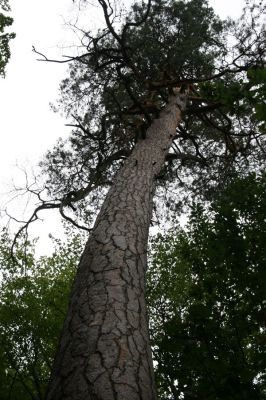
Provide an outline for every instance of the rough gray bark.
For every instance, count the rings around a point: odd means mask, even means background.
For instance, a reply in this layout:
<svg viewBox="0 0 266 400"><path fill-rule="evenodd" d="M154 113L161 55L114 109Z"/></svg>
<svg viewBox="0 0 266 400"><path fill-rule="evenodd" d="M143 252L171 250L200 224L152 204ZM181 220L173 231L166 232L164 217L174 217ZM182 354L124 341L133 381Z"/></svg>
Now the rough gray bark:
<svg viewBox="0 0 266 400"><path fill-rule="evenodd" d="M72 296L46 400L156 400L156 396L145 301L145 273L147 265L147 241L152 209L152 203L154 188L154 178L161 170L181 117L180 104L177 106L177 99L173 96L159 118L154 121L148 130L146 139L138 142L131 155L117 175L99 214L81 259L72 292Z"/></svg>

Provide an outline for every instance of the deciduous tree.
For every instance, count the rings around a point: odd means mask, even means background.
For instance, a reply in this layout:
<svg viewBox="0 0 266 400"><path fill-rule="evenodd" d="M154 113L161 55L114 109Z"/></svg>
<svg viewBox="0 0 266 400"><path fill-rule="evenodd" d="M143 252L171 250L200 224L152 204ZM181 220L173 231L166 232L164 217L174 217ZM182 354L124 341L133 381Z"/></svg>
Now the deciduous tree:
<svg viewBox="0 0 266 400"><path fill-rule="evenodd" d="M0 274L1 278L0 293L0 400L43 400L50 373L56 347L64 319L67 306L71 282L75 273L78 262L81 245L80 240L75 237L70 238L66 243L56 240L54 244L54 251L50 256L36 257L34 253L35 243L27 243L27 247L18 242L15 250L16 264L10 257L11 238L3 231L0 238Z"/></svg>
<svg viewBox="0 0 266 400"><path fill-rule="evenodd" d="M196 399L221 400L265 399L265 307L266 303L265 288L266 281L265 266L266 211L265 196L266 177L252 175L242 180L237 180L209 206L195 205L185 231L173 232L165 236L159 235L153 243L153 255L148 275L148 300L150 307L151 333L156 363L156 373L160 399L177 399L192 400Z"/></svg>

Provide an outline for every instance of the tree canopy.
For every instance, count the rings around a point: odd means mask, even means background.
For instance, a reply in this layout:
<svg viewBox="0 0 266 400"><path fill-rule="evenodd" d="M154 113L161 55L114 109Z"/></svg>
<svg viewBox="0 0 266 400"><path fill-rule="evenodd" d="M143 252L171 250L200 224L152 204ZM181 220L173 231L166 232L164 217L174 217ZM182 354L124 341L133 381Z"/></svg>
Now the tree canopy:
<svg viewBox="0 0 266 400"><path fill-rule="evenodd" d="M252 175L243 180L237 180L214 202L209 206L194 205L186 230L182 230L165 235L159 235L154 242L152 249L153 255L148 273L148 300L150 311L152 341L160 399L186 399L227 400L266 399L265 353L266 257L265 245L266 233L266 206L265 199L266 179L265 175L259 178Z"/></svg>
<svg viewBox="0 0 266 400"><path fill-rule="evenodd" d="M238 172L244 175L250 170L265 166L265 105L264 101L265 85L265 33L262 21L262 5L254 1L249 3L238 21L223 21L216 15L206 0L193 0L187 1L165 0L134 3L127 14L114 3L99 0L105 19L106 26L94 33L83 27L75 26L82 38L78 56L69 56L57 62L69 62L69 76L61 83L61 97L56 108L67 113L73 130L67 141L60 139L54 149L48 152L42 163L42 172L47 178L45 185L47 200L43 200L43 208L58 208L62 215L78 222L86 198L86 226L99 202L103 188L109 188L115 174L130 154L136 142L145 138L145 131L167 103L169 96L178 91L187 95L187 106L166 160L165 167L157 179L157 187L164 185L169 188L171 184L180 188L189 188L190 192L211 196L214 191L225 186ZM35 52L42 56L42 60L54 62L33 48ZM79 208L73 205L79 201Z"/></svg>
<svg viewBox="0 0 266 400"><path fill-rule="evenodd" d="M10 56L10 54L9 41L15 37L15 33L6 33L4 32L5 28L13 24L13 19L9 16L4 14L3 12L8 12L10 11L10 7L8 3L8 0L0 0L0 76L3 77L5 76L5 68L9 60Z"/></svg>

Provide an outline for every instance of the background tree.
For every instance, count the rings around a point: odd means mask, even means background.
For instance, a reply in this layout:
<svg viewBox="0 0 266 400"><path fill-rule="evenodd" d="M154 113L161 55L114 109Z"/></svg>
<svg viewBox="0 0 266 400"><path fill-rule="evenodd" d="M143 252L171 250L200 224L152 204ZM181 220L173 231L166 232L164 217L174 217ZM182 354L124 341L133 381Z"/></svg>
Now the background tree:
<svg viewBox="0 0 266 400"><path fill-rule="evenodd" d="M134 4L127 16L116 8L118 4L99 0L105 19L106 26L94 35L84 29L82 40L85 52L76 57L69 57L64 61L72 61L69 78L62 83L62 106L73 118L74 131L67 144L59 143L43 162L43 171L49 176L44 186L50 200L43 200L41 193L37 193L40 203L29 221L36 220L41 209L58 208L63 216L79 227L79 222L72 217L77 208L74 204L87 198L91 205L99 202L98 193L110 186L82 257L72 291L71 301L55 363L47 399L86 399L152 399L156 399L144 294L148 232L152 211L152 203L156 179L171 182L177 177L179 182L184 178L199 192L206 193L223 186L238 172L245 173L249 166L265 164L263 124L255 118L253 98L259 95L264 82L252 83L250 71L259 70L264 78L264 34L260 22L260 6L248 6L241 24L221 22L204 0L178 1L151 1ZM236 38L233 47L225 40L228 34ZM242 96L247 87L254 97ZM87 221L91 220L90 209L85 207Z"/></svg>
<svg viewBox="0 0 266 400"><path fill-rule="evenodd" d="M4 33L5 28L13 24L13 19L5 14L4 15L2 11L6 12L10 11L10 6L9 8L8 0L1 0L0 3L0 76L4 77L5 75L5 68L7 63L8 63L10 56L10 52L9 43L10 39L16 38L14 33Z"/></svg>
<svg viewBox="0 0 266 400"><path fill-rule="evenodd" d="M6 232L2 232L0 243L0 273L1 277L0 306L0 398L4 400L44 400L45 392L50 373L56 347L65 316L71 283L76 270L81 246L80 239L74 237L69 239L66 244L58 240L54 241L54 252L51 256L47 256L37 259L34 254L34 243L28 243L27 248L18 243L16 250L16 257L19 263L14 263L10 256L11 240ZM27 249L27 257L24 256Z"/></svg>
<svg viewBox="0 0 266 400"><path fill-rule="evenodd" d="M148 299L150 311L152 341L156 363L156 375L160 399L192 399L221 400L266 399L265 354L265 312L266 298L265 293L266 275L265 271L266 261L265 243L266 235L266 205L265 201L266 175L257 178L252 175L246 179L235 181L210 207L194 206L186 231L174 232L165 236L159 235L154 242L153 256L148 274Z"/></svg>

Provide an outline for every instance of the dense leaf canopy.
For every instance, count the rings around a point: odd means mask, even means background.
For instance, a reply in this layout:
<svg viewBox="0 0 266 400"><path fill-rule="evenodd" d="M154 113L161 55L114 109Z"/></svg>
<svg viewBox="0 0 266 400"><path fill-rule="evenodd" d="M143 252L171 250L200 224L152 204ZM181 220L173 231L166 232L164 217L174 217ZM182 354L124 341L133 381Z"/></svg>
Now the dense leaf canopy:
<svg viewBox="0 0 266 400"><path fill-rule="evenodd" d="M265 352L265 317L266 297L265 293L266 275L266 201L265 197L266 177L257 178L253 175L243 180L238 180L229 188L207 209L200 206L194 206L186 231L160 236L155 240L153 248L153 257L148 275L148 294L151 318L151 329L160 399L211 400L266 399Z"/></svg>

